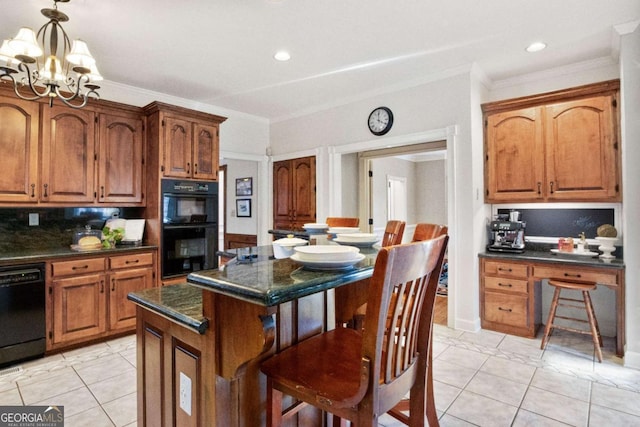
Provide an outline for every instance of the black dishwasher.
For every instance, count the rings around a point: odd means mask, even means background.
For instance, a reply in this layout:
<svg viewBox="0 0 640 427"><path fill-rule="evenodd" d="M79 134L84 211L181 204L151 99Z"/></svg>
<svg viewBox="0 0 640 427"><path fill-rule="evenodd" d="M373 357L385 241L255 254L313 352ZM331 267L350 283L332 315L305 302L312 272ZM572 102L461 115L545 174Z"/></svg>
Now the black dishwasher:
<svg viewBox="0 0 640 427"><path fill-rule="evenodd" d="M24 360L42 356L45 351L45 288L44 263L0 267L0 367Z"/></svg>

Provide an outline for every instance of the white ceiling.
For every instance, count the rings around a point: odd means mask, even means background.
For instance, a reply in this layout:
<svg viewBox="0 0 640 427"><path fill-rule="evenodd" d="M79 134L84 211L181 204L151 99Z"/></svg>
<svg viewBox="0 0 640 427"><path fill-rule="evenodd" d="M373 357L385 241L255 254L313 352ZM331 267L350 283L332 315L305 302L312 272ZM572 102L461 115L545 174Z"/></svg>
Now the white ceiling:
<svg viewBox="0 0 640 427"><path fill-rule="evenodd" d="M492 83L524 74L602 58L616 58L617 38L614 26L640 19L640 0L439 0L112 0L72 0L58 5L71 18L64 26L71 39L81 38L87 42L105 79L111 82L133 86L277 120L359 99L464 70L475 62ZM0 20L0 40L14 36L20 26L40 27L46 21L38 10L52 7L52 0L2 0ZM536 54L525 53L524 48L533 41L545 41L549 48ZM285 63L274 61L273 54L280 49L289 50L293 58Z"/></svg>

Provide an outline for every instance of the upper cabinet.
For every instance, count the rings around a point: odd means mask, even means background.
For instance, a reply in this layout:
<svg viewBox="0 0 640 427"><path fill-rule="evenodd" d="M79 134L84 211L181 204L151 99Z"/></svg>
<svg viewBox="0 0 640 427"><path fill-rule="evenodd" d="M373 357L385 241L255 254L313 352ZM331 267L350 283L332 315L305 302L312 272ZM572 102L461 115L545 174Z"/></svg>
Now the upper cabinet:
<svg viewBox="0 0 640 427"><path fill-rule="evenodd" d="M10 206L23 204L57 206L102 204L112 206L143 206L145 174L144 166L145 146L145 119L141 109L105 101L80 109L75 109L60 105L49 106L39 102L21 100L14 97L0 95L0 167L3 172L0 177L0 204Z"/></svg>
<svg viewBox="0 0 640 427"><path fill-rule="evenodd" d="M39 104L33 102L0 96L0 171L0 202L17 203L27 203L37 201L38 172L39 114Z"/></svg>
<svg viewBox="0 0 640 427"><path fill-rule="evenodd" d="M486 203L573 201L616 202L621 200L620 175L619 118L617 103L620 82L616 80L529 97L497 102L483 105L485 124L485 199Z"/></svg>
<svg viewBox="0 0 640 427"><path fill-rule="evenodd" d="M213 181L217 180L219 160L219 125L227 118L155 102L144 108L149 118L149 147L155 151L151 156L159 168L159 177L176 178Z"/></svg>

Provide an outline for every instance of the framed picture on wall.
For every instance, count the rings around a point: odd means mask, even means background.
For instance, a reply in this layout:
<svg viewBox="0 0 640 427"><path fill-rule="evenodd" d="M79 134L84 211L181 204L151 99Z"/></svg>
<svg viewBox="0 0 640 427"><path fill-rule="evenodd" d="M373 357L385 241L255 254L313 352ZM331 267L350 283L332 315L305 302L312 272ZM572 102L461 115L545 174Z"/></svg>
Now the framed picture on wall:
<svg viewBox="0 0 640 427"><path fill-rule="evenodd" d="M236 196L252 196L252 177L247 177L245 178L236 178Z"/></svg>
<svg viewBox="0 0 640 427"><path fill-rule="evenodd" d="M236 209L237 217L251 217L251 199L237 199L236 202Z"/></svg>

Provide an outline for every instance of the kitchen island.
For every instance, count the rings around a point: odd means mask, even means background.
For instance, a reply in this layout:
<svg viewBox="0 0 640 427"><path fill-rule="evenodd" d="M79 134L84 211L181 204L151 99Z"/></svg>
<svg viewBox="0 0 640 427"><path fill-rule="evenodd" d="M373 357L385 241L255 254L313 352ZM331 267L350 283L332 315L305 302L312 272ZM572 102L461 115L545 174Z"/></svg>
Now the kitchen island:
<svg viewBox="0 0 640 427"><path fill-rule="evenodd" d="M208 270L190 274L187 283L130 294L129 298L137 304L138 424L146 426L264 426L266 386L258 367L262 360L304 339L335 327L334 290L361 286L372 275L377 249L360 249L367 257L351 268L339 270L311 271L288 259L274 259L271 246L252 248L252 253L258 255L250 262L238 263L233 261L217 270ZM298 414L298 425L322 425L322 414L311 406Z"/></svg>

